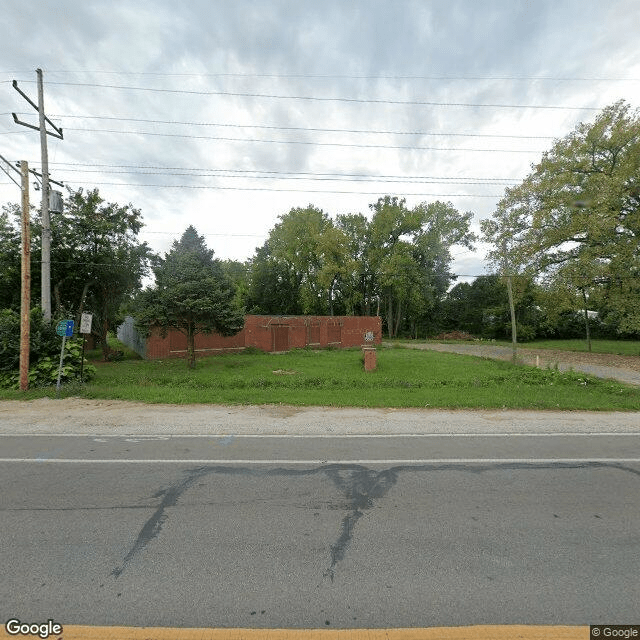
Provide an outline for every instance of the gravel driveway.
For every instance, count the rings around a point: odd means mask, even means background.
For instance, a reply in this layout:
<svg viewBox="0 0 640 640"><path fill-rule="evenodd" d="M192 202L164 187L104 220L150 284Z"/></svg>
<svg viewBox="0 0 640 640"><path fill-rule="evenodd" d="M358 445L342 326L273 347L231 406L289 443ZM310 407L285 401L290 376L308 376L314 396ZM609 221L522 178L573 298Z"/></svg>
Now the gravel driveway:
<svg viewBox="0 0 640 640"><path fill-rule="evenodd" d="M563 351L544 349L528 349L519 347L517 351L519 363L543 367L553 367L557 366L560 371L573 370L593 375L601 378L614 379L630 385L640 386L640 356L624 356L612 354L598 354L583 352ZM510 360L512 356L512 348L488 343L462 343L458 344L444 343L403 343L404 348L426 349L444 352L449 352L495 359Z"/></svg>

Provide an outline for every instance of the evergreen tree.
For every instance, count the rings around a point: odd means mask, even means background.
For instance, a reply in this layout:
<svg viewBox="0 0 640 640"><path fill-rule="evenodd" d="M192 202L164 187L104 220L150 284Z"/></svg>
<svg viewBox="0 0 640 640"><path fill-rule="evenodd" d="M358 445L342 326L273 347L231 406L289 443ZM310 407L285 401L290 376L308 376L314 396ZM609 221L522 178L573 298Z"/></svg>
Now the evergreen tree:
<svg viewBox="0 0 640 640"><path fill-rule="evenodd" d="M233 286L225 275L220 261L214 258L214 251L207 248L203 237L198 235L195 227L189 226L180 239L174 242L171 249L153 270L155 275L155 286L144 291L137 298L134 314L137 325L147 333L153 328L159 328L165 337L169 330L178 330L187 337L187 363L190 368L195 368L195 336L199 333L217 333L224 336L236 335L244 326L244 310L237 305Z"/></svg>

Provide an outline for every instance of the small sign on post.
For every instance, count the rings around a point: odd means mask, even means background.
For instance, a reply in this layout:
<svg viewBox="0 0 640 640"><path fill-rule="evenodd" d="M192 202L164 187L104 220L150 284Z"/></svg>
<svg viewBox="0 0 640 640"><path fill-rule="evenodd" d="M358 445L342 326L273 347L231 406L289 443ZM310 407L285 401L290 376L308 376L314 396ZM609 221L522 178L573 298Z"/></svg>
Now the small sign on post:
<svg viewBox="0 0 640 640"><path fill-rule="evenodd" d="M82 313L81 316L80 326L79 333L84 334L91 334L92 318L92 313Z"/></svg>
<svg viewBox="0 0 640 640"><path fill-rule="evenodd" d="M92 314L88 313L82 313L81 316L80 328L79 332L83 335L82 354L81 365L81 369L80 374L81 382L83 382L83 369L86 339L86 335L91 333L92 318Z"/></svg>
<svg viewBox="0 0 640 640"><path fill-rule="evenodd" d="M73 336L74 324L74 320L63 320L58 323L56 330L57 334L63 338L62 343L59 367L56 389L59 394L61 383L61 375L62 371L66 338Z"/></svg>
<svg viewBox="0 0 640 640"><path fill-rule="evenodd" d="M74 325L74 320L63 320L58 323L56 330L57 335L61 336L64 338L68 337L72 337L73 333Z"/></svg>

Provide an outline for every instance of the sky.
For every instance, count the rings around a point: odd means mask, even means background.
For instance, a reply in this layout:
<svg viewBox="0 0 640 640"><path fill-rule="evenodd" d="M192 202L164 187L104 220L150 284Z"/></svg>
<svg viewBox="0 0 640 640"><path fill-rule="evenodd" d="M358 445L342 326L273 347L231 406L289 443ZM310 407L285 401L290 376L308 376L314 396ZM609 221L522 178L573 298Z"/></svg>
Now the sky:
<svg viewBox="0 0 640 640"><path fill-rule="evenodd" d="M36 68L43 69L45 113L63 132L64 140L48 137L50 176L75 190L98 188L105 201L129 204L142 212L145 225L140 237L163 254L191 223L221 259L250 259L282 214L313 203L333 218L343 212L371 215L370 205L386 194L406 198L408 206L442 200L473 216L472 230L479 234L479 221L490 216L506 187L519 184L554 141L570 133L578 123L592 121L601 109L621 99L640 107L640 47L637 36L640 8L638 0L322 0L174 0L64 0L3 1L3 36L0 42L0 154L11 161L28 160L30 168L41 170L39 132L14 123L12 113L37 126L37 113L12 86L12 81L37 102ZM452 271L465 280L489 271L484 259L487 247L478 242L476 252L454 246ZM20 201L20 189L0 171L0 204ZM32 203L41 195L31 190Z"/></svg>

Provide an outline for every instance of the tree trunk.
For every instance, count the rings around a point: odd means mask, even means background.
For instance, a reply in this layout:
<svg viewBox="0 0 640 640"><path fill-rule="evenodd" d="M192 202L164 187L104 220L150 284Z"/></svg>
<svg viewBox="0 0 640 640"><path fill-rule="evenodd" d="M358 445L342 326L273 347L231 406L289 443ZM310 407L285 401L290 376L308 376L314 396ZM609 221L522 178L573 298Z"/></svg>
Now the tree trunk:
<svg viewBox="0 0 640 640"><path fill-rule="evenodd" d="M588 352L592 352L592 348L590 334L590 328L587 305L588 306L587 300L586 293L584 289L582 289L582 293L584 304L584 311L585 325L587 344L588 348Z"/></svg>
<svg viewBox="0 0 640 640"><path fill-rule="evenodd" d="M394 337L393 332L393 310L392 297L390 293L388 297L387 308L387 315L388 335L389 339Z"/></svg>
<svg viewBox="0 0 640 640"><path fill-rule="evenodd" d="M108 322L105 316L104 318L101 327L100 337L99 338L102 348L103 355L103 359L105 362L108 361L111 350L108 344L108 337L107 339L108 331Z"/></svg>
<svg viewBox="0 0 640 640"><path fill-rule="evenodd" d="M100 341L102 345L103 355L104 360L107 361L111 353L111 350L108 344L108 331L109 327L108 320L108 307L107 296L103 294L102 317L102 321L100 333Z"/></svg>
<svg viewBox="0 0 640 640"><path fill-rule="evenodd" d="M400 298L398 301L397 314L395 324L395 328L394 333L396 337L399 335L399 331L402 314L401 315L402 305Z"/></svg>
<svg viewBox="0 0 640 640"><path fill-rule="evenodd" d="M329 288L328 295L329 311L329 315L332 316L334 315L333 296L333 292L337 278L337 274L333 279Z"/></svg>
<svg viewBox="0 0 640 640"><path fill-rule="evenodd" d="M189 326L187 330L187 364L189 369L194 369L196 365L195 356L195 332L193 327Z"/></svg>
<svg viewBox="0 0 640 640"><path fill-rule="evenodd" d="M84 310L84 305L88 291L89 283L85 283L78 308L76 315L76 324L79 328L80 324L81 316Z"/></svg>
<svg viewBox="0 0 640 640"><path fill-rule="evenodd" d="M512 331L512 359L515 364L517 357L517 328L513 295L511 277L507 275L507 284L509 304L510 308Z"/></svg>
<svg viewBox="0 0 640 640"><path fill-rule="evenodd" d="M59 290L60 284L59 282L54 285L53 290L54 297L56 310L55 311L55 315L59 314L61 309L60 296L60 292Z"/></svg>

